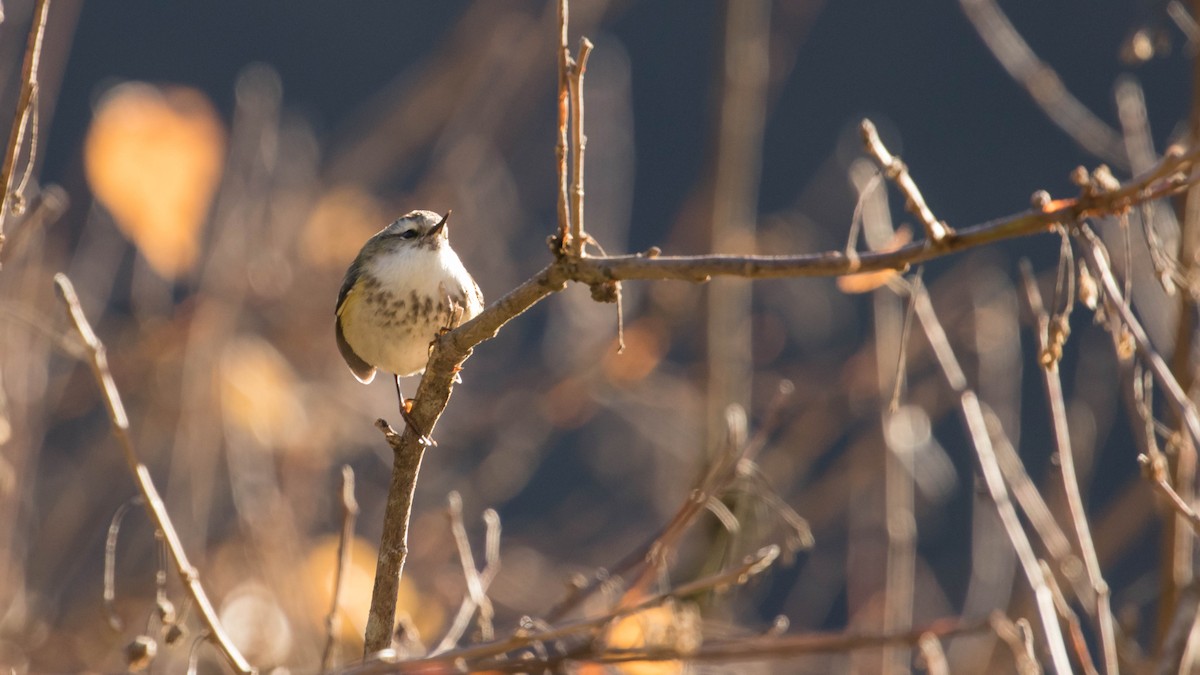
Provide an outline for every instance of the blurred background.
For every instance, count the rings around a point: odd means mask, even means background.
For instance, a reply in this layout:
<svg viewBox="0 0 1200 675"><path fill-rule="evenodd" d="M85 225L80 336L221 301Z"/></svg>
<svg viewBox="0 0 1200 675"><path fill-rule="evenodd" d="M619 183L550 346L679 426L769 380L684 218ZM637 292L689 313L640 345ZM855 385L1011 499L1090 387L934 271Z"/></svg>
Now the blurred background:
<svg viewBox="0 0 1200 675"><path fill-rule="evenodd" d="M100 398L51 285L54 272L68 273L102 340L131 418L133 438L228 629L255 665L312 672L319 662L337 545L341 464L355 469L360 514L345 591L339 664L359 655L392 460L373 420L398 418L391 382L356 383L334 348L332 314L343 272L367 237L409 209L454 210L450 239L490 302L549 262L545 240L555 229L555 4L541 1L189 3L53 1L41 60L37 152L23 216L8 219L0 276L0 663L17 671L122 670L126 643L153 631L158 545L141 509L128 512L116 550L116 630L102 604L105 539L113 514L136 493ZM469 536L482 547L484 509L496 508L502 522L501 571L490 589L500 630L550 609L573 576L614 564L669 520L720 446L727 402L744 406L750 431L768 433L752 495L776 494L810 524L815 541L751 586L704 606L711 631L751 635L786 614L794 631L901 628L948 616L1028 611L1029 595L991 505L976 488L976 463L942 377L919 331L910 340L904 406L888 417L905 302L886 290L847 295L830 278L743 283L625 283L625 353L616 353L616 312L576 286L546 300L474 351L423 462L400 608L426 645L437 644L466 587L446 515L447 493L460 492ZM587 229L607 251L808 253L843 248L873 165L864 163L857 125L868 116L907 163L936 215L958 228L1025 209L1035 189L1071 197L1070 170L1107 161L1121 178L1139 164L1128 143L1086 149L1057 127L996 61L958 3L588 1L571 6L571 46L584 34L597 44L586 73ZM1188 116L1192 50L1169 2L1005 2L1011 21L1078 99L1106 124L1162 152ZM1080 311L1063 366L1073 439L1101 563L1132 650L1151 648L1159 579L1159 511L1138 470L1110 338ZM992 409L1057 515L1064 512L1032 334L1022 320L1015 268L1021 256L1052 277L1060 242L1037 236L935 261L925 269L931 295L974 388ZM779 505L756 510L736 547L705 521L674 565L676 581L707 570L723 546L745 551L782 538ZM33 2L6 0L0 32L0 122L10 127ZM1178 302L1156 285L1143 245L1134 299L1158 347L1170 353ZM954 673L1012 666L993 636L946 642ZM903 202L868 190L866 243L887 246ZM895 551L908 551L907 609L884 621L884 588ZM788 668L880 670L876 654L801 659ZM160 652L153 669L174 673L188 658L194 634ZM1117 82L1128 105L1144 97L1145 120L1121 125ZM769 427L766 413L785 378L796 388ZM1162 239L1178 238L1170 208L1158 208ZM185 604L172 569L167 589L177 608ZM201 666L216 672L220 657L200 647ZM897 673L913 665L905 650L890 664Z"/></svg>

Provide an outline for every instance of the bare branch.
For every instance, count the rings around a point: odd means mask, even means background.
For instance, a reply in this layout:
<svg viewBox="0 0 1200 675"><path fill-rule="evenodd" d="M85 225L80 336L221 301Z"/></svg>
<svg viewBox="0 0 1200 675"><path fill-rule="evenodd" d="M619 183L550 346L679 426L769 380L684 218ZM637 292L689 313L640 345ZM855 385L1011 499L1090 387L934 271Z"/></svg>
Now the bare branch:
<svg viewBox="0 0 1200 675"><path fill-rule="evenodd" d="M137 458L129 432L129 422L118 391L108 367L105 347L96 335L83 312L72 284L65 274L55 274L56 287L80 336L87 348L94 377L103 393L113 427L113 433L121 445L128 465L138 486L146 511L163 535L184 587L199 610L202 622L217 647L238 673L256 673L256 669L249 664L229 638L200 582L198 572L191 564L147 468Z"/></svg>
<svg viewBox="0 0 1200 675"><path fill-rule="evenodd" d="M486 593L497 569L493 568L489 559L488 568L483 575L476 569L473 555L463 521L461 496L456 492L451 492L448 498L449 505L448 512L452 534L456 544L467 587L467 593L460 606L459 612L446 635L434 650L434 654L446 651L456 645L477 608L480 613L481 638L485 641L494 640L494 630L492 620L494 612L491 602ZM492 551L492 542L489 542L488 551ZM489 525L489 539L493 528ZM498 549L498 540L494 545Z"/></svg>
<svg viewBox="0 0 1200 675"><path fill-rule="evenodd" d="M1133 338L1137 352L1149 367L1155 378L1167 394L1169 403L1183 421L1183 426L1190 437L1193 446L1200 445L1200 421L1194 405L1159 354L1155 351L1144 330L1125 300L1109 265L1106 251L1102 242L1085 224L1075 228L1075 237L1081 243L1091 274L1100 281L1106 300L1106 306L1120 318L1121 322Z"/></svg>
<svg viewBox="0 0 1200 675"><path fill-rule="evenodd" d="M585 255L585 247L587 236L584 226L584 161L587 138L584 132L584 118L583 85L587 61L593 46L586 37L581 39L577 59L570 65L568 81L571 109L571 128L572 186L570 195L571 217L570 254L577 257Z"/></svg>
<svg viewBox="0 0 1200 675"><path fill-rule="evenodd" d="M1137 203L1173 194L1200 177L1180 175L1192 169L1200 153L1200 148L1186 151L1176 148L1151 170L1111 191L1085 191L1076 199L1059 200L1027 212L958 231L941 248L918 243L887 252L867 252L852 260L840 251L794 256L657 256L657 249L644 255L575 258L567 256L557 258L535 276L508 293L471 320L433 340L430 360L417 390L411 415L419 427L431 435L451 396L454 376L476 345L495 336L505 324L572 280L592 286L623 279L673 279L700 281L719 275L765 278L827 276L883 269L898 269L953 252L1006 239L1048 232L1058 223L1092 215L1115 213ZM365 654L388 648L395 617L395 600L406 554L407 529L415 483L424 449L408 425L399 435L382 421L377 422L396 455L387 506L366 637Z"/></svg>
<svg viewBox="0 0 1200 675"><path fill-rule="evenodd" d="M949 384L960 396L961 413L979 461L982 476L1028 582L1032 588L1050 654L1056 670L1061 673L1071 672L1070 661L1054 608L1052 595L1046 584L1036 557L1011 500L996 458L980 404L973 390L967 388L965 378L924 289L918 284L911 291L916 294L916 313L927 335Z"/></svg>
<svg viewBox="0 0 1200 675"><path fill-rule="evenodd" d="M44 34L51 0L37 0L33 13L33 21L28 38L22 71L21 89L5 155L0 171L0 249L2 251L5 240L4 228L8 214L13 211L14 201L13 185L16 162L23 146L26 130L36 123L37 109L38 73ZM32 165L35 159L31 152L28 162Z"/></svg>
<svg viewBox="0 0 1200 675"><path fill-rule="evenodd" d="M888 179L894 181L905 197L907 210L918 218L925 230L928 239L935 247L943 244L955 234L944 221L939 221L930 210L904 162L898 157L891 154L883 144L873 123L869 120L864 119L861 124L861 133L867 149L883 171Z"/></svg>
<svg viewBox="0 0 1200 675"><path fill-rule="evenodd" d="M1074 455L1068 426L1066 407L1057 359L1041 358L1040 362L1043 383L1050 409L1050 417L1068 509L1088 578L1095 595L1093 614L1099 625L1106 673L1114 674L1119 671L1115 634L1115 621L1111 610L1109 586L1103 577L1084 506L1075 466ZM1028 263L1024 260L1021 269L1024 282L1025 296L1037 323L1037 339L1041 353L1046 354L1051 348L1051 320L1044 307L1040 293Z"/></svg>
<svg viewBox="0 0 1200 675"><path fill-rule="evenodd" d="M565 253L570 233L570 217L568 188L569 184L568 163L568 128L570 117L569 75L572 63L568 42L568 0L558 0L557 11L558 15L559 35L557 70L558 102L558 133L556 145L556 160L558 179L558 248Z"/></svg>
<svg viewBox="0 0 1200 675"><path fill-rule="evenodd" d="M1091 656L1078 616L1070 606L1049 565L1043 560L1039 560L1045 581L1052 594L1055 606L1059 614L1067 624L1072 647L1083 672L1088 675L1099 675Z"/></svg>
<svg viewBox="0 0 1200 675"><path fill-rule="evenodd" d="M342 487L340 493L342 524L338 545L338 556L331 596L330 609L326 617L326 629L327 635L321 663L321 671L327 671L331 667L334 649L340 627L340 615L341 593L346 575L350 567L355 525L359 510L355 494L355 475L350 465L342 465Z"/></svg>
<svg viewBox="0 0 1200 675"><path fill-rule="evenodd" d="M1138 461L1141 466L1143 473L1151 482L1157 492L1165 498L1174 510L1186 520L1195 533L1200 534L1200 516L1178 493L1171 485L1168 479L1168 472L1163 454L1158 452L1158 458L1153 458L1144 454L1138 456Z"/></svg>
<svg viewBox="0 0 1200 675"><path fill-rule="evenodd" d="M764 547L752 555L748 556L739 564L710 576L676 587L668 592L644 597L638 602L619 608L599 617L567 623L535 632L523 629L505 639L452 651L425 658L396 662L378 660L366 662L362 667L351 669L349 673L409 673L442 672L446 664L469 663L476 669L501 668L498 664L484 659L500 657L514 651L548 643L575 635L593 633L616 619L653 607L698 593L707 592L724 592L747 583L770 568L779 558L780 548L772 545ZM533 662L524 660L516 662L527 666Z"/></svg>
<svg viewBox="0 0 1200 675"><path fill-rule="evenodd" d="M1051 120L1086 150L1109 164L1122 169L1128 168L1128 162L1124 153L1122 139L1118 133L1097 117L1068 91L1056 72L1048 65L1040 60L993 0L960 0L960 5L986 45L1012 78L1025 88L1034 101Z"/></svg>

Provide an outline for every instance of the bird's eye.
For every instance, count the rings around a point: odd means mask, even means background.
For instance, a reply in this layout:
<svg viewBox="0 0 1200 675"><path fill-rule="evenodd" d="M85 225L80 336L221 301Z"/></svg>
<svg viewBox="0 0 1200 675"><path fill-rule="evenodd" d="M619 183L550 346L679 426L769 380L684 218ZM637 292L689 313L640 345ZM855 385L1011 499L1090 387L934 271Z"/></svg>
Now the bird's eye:
<svg viewBox="0 0 1200 675"><path fill-rule="evenodd" d="M415 230L410 229L405 231L400 234L400 237L403 239L409 240L417 237L418 235Z"/></svg>

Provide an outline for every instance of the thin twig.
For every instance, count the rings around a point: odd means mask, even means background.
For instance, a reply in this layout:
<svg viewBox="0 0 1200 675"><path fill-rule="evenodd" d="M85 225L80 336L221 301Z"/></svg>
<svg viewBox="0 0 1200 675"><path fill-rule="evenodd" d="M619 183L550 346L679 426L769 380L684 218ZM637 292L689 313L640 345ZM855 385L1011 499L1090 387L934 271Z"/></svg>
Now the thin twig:
<svg viewBox="0 0 1200 675"><path fill-rule="evenodd" d="M891 154L882 142L874 125L870 120L864 119L861 123L860 128L864 143L868 151L879 165L888 179L894 181L906 199L906 209L918 218L925 230L928 239L934 246L940 246L955 234L945 222L937 219L928 206L915 182L912 178L905 163L897 156Z"/></svg>
<svg viewBox="0 0 1200 675"><path fill-rule="evenodd" d="M552 607L545 615L547 621L556 621L576 607L607 580L624 575L639 565L653 564L665 549L664 544L672 545L678 535L672 533L678 531L703 511L694 504L698 498L697 491L702 489L719 462L723 461L721 456L714 461L706 475L680 506L675 515L650 539L635 549L609 569L580 584L574 584L565 598ZM781 421L783 408L795 391L794 383L786 379L779 382L776 394L768 406L762 424L740 452L741 458L738 462L722 467L726 472L734 468L739 473L757 477L765 483L765 477L758 476L757 466L752 461ZM812 535L804 521L785 504L773 505L787 524L795 530L790 546L797 548L812 545ZM733 478L733 474L726 474L726 484Z"/></svg>
<svg viewBox="0 0 1200 675"><path fill-rule="evenodd" d="M1112 614L1109 587L1103 577L1087 517L1075 467L1074 457L1068 425L1066 407L1057 359L1041 359L1042 380L1050 408L1050 419L1069 512L1089 582L1095 594L1094 616L1099 626L1105 672L1114 675L1119 671L1115 633L1115 620ZM1022 261L1021 271L1028 305L1037 323L1037 338L1040 350L1043 354L1052 348L1050 340L1051 320L1046 311L1031 269L1027 261Z"/></svg>
<svg viewBox="0 0 1200 675"><path fill-rule="evenodd" d="M506 658L506 653L493 656L460 656L458 661L445 660L452 654L446 654L436 659L388 664L371 664L353 673L403 673L409 675L444 673L447 667L457 663L475 670L488 670L502 672L538 672L562 667L567 663L604 663L615 664L637 661L685 661L691 663L709 663L763 661L794 656L837 653L899 645L915 646L928 636L947 638L983 632L991 626L987 621L968 622L953 618L936 620L918 629L893 633L820 633L758 636L742 639L710 642L693 651L666 648L651 650L611 650L596 654L581 650L568 654L522 654L522 658ZM541 637L542 642L553 638Z"/></svg>
<svg viewBox="0 0 1200 675"><path fill-rule="evenodd" d="M985 418L1000 468L1011 491L1050 556L1057 564L1069 581L1075 582L1082 581L1078 572L1071 574L1068 569L1082 567L1065 533L1054 519L1046 502L1028 474L1016 450L1004 430L997 413L984 403ZM1075 586L1079 598L1085 598L1084 592L1090 593L1091 586Z"/></svg>
<svg viewBox="0 0 1200 675"><path fill-rule="evenodd" d="M0 186L3 190L0 194L0 251L5 243L4 226L13 204L13 184L16 162L24 143L25 130L30 127L31 116L36 119L37 111L33 108L37 105L38 73L44 34L49 10L50 0L37 0L33 13L33 21L28 38L23 64L21 89L3 163L0 167ZM28 160L31 165L36 159L31 155Z"/></svg>
<svg viewBox="0 0 1200 675"><path fill-rule="evenodd" d="M479 596L487 600L489 613L488 624L489 631L485 633L485 640L493 640L490 621L491 605L486 593L500 569L499 545L500 533L500 521L497 512L488 508L483 515L486 527L485 544L485 567L478 575ZM476 608L481 606L474 594L469 592L464 596L457 614L446 634L430 655L436 655L454 648L467 628ZM466 541L464 529L461 537L455 532L456 543L460 546L460 561L461 559L461 547L465 545L469 554L469 545ZM461 504L458 519L458 528L461 528ZM455 517L452 509L451 518Z"/></svg>
<svg viewBox="0 0 1200 675"><path fill-rule="evenodd" d="M997 635L1009 648L1015 663L1017 672L1021 675L1041 675L1042 670L1036 659L1029 622L1023 618L1019 619L1015 622L1000 611L996 611L991 616L989 622L992 628Z"/></svg>
<svg viewBox="0 0 1200 675"><path fill-rule="evenodd" d="M1168 472L1161 452L1158 462L1144 454L1138 456L1138 461L1144 473L1159 494L1166 498L1168 502L1175 511L1186 520L1194 532L1200 535L1200 516L1178 493L1171 485L1167 477Z"/></svg>
<svg viewBox="0 0 1200 675"><path fill-rule="evenodd" d="M338 555L330 604L330 609L326 617L326 641L322 656L321 667L322 672L329 670L332 664L334 650L341 624L340 615L341 594L346 575L350 568L355 525L359 510L355 495L355 473L350 465L342 465L342 482L340 497L342 524L338 544Z"/></svg>
<svg viewBox="0 0 1200 675"><path fill-rule="evenodd" d="M83 311L71 282L63 273L55 274L56 289L90 355L89 363L105 400L113 427L113 433L122 447L126 461L140 490L143 504L158 530L162 532L183 585L198 609L205 628L211 635L212 641L238 673L253 673L258 672L245 659L224 630L213 607L200 582L199 573L191 564L146 466L138 460L129 432L129 421L115 383L108 368L105 347L94 332Z"/></svg>
<svg viewBox="0 0 1200 675"><path fill-rule="evenodd" d="M1025 89L1050 120L1077 142L1083 148L1113 166L1123 169L1128 167L1120 135L1101 120L1068 91L1056 72L1038 57L993 0L960 0L960 5L986 45L1012 78Z"/></svg>
<svg viewBox="0 0 1200 675"><path fill-rule="evenodd" d="M568 127L570 116L569 74L572 62L568 42L568 21L569 15L568 0L558 0L558 15L559 37L557 66L558 108L558 133L556 145L556 160L558 179L558 201L557 205L558 223L558 245L560 251L567 251L570 229L568 154Z"/></svg>
<svg viewBox="0 0 1200 675"><path fill-rule="evenodd" d="M1092 275L1099 280L1105 293L1106 307L1120 317L1121 323L1129 332L1134 341L1137 352L1149 367L1156 380L1168 395L1168 401L1177 414L1182 418L1184 427L1191 439L1192 447L1200 445L1200 418L1197 414L1195 406L1183 390L1170 369L1153 347L1147 335L1123 296L1107 260L1107 254L1102 242L1085 224L1075 228L1075 236L1081 244Z"/></svg>
<svg viewBox="0 0 1200 675"><path fill-rule="evenodd" d="M577 257L584 255L587 236L584 224L584 161L587 138L584 132L584 117L583 86L587 60L594 45L585 37L581 39L576 60L570 64L568 80L571 108L571 153L573 165L572 170L572 186L570 196L571 216L570 254Z"/></svg>
<svg viewBox="0 0 1200 675"><path fill-rule="evenodd" d="M745 584L771 567L779 559L780 551L778 546L770 545L745 558L742 563L717 573L677 587L667 592L643 597L639 602L614 609L605 615L546 628L537 632L521 630L505 639L471 646L425 658L399 662L369 661L359 668L352 669L348 672L357 674L374 673L411 673L430 672L430 666L436 665L439 670L447 664L462 663L476 663L481 659L500 656L538 644L543 644L582 633L594 632L615 620L670 601L675 601L694 594L711 591L720 593Z"/></svg>
<svg viewBox="0 0 1200 675"><path fill-rule="evenodd" d="M1071 645L1083 672L1088 675L1099 675L1091 656L1078 616L1070 606L1065 597L1049 565L1043 560L1039 560L1041 565L1044 579L1053 596L1054 604L1059 614L1067 623Z"/></svg>
<svg viewBox="0 0 1200 675"><path fill-rule="evenodd" d="M105 551L103 593L103 606L108 624L113 630L118 632L123 629L123 622L115 608L116 586L116 551L119 532L124 518L130 508L142 501L137 496L120 505L112 517L106 538Z"/></svg>
<svg viewBox="0 0 1200 675"><path fill-rule="evenodd" d="M938 635L931 632L925 632L917 645L927 673L931 675L950 675L949 665Z"/></svg>
<svg viewBox="0 0 1200 675"><path fill-rule="evenodd" d="M1026 577L1032 588L1051 658L1058 673L1071 673L1069 658L1054 607L1052 595L1044 580L1039 564L1013 505L998 464L980 404L973 390L967 388L965 377L923 286L917 284L911 291L916 294L916 313L949 384L960 396L961 412L979 462L983 479Z"/></svg>

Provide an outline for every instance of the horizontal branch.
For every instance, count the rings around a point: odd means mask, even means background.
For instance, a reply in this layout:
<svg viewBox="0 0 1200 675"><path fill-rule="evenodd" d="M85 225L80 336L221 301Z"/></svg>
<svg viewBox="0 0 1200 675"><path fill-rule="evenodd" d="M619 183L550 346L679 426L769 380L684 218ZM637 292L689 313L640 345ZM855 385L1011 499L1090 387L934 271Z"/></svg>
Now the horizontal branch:
<svg viewBox="0 0 1200 675"><path fill-rule="evenodd" d="M661 256L658 248L639 255L587 257L565 255L560 251L546 268L483 310L479 315L434 339L429 362L415 394L411 415L417 427L431 434L448 403L456 374L475 346L495 336L504 325L571 281L599 288L620 280L679 280L702 282L714 276L769 278L835 276L890 269L903 270L915 264L990 243L1047 232L1060 223L1075 222L1088 217L1120 214L1136 204L1174 194L1198 179L1189 173L1200 154L1200 150L1170 149L1155 167L1125 184L1102 190L1086 186L1078 198L1038 203L1033 210L970 227L951 231L936 247L921 241L892 251L864 252L851 257L841 251L787 256L744 255ZM364 648L367 655L389 647L395 615L395 601L406 548L406 536L413 489L425 446L410 424L396 434L381 420L379 425L396 458L387 505Z"/></svg>

